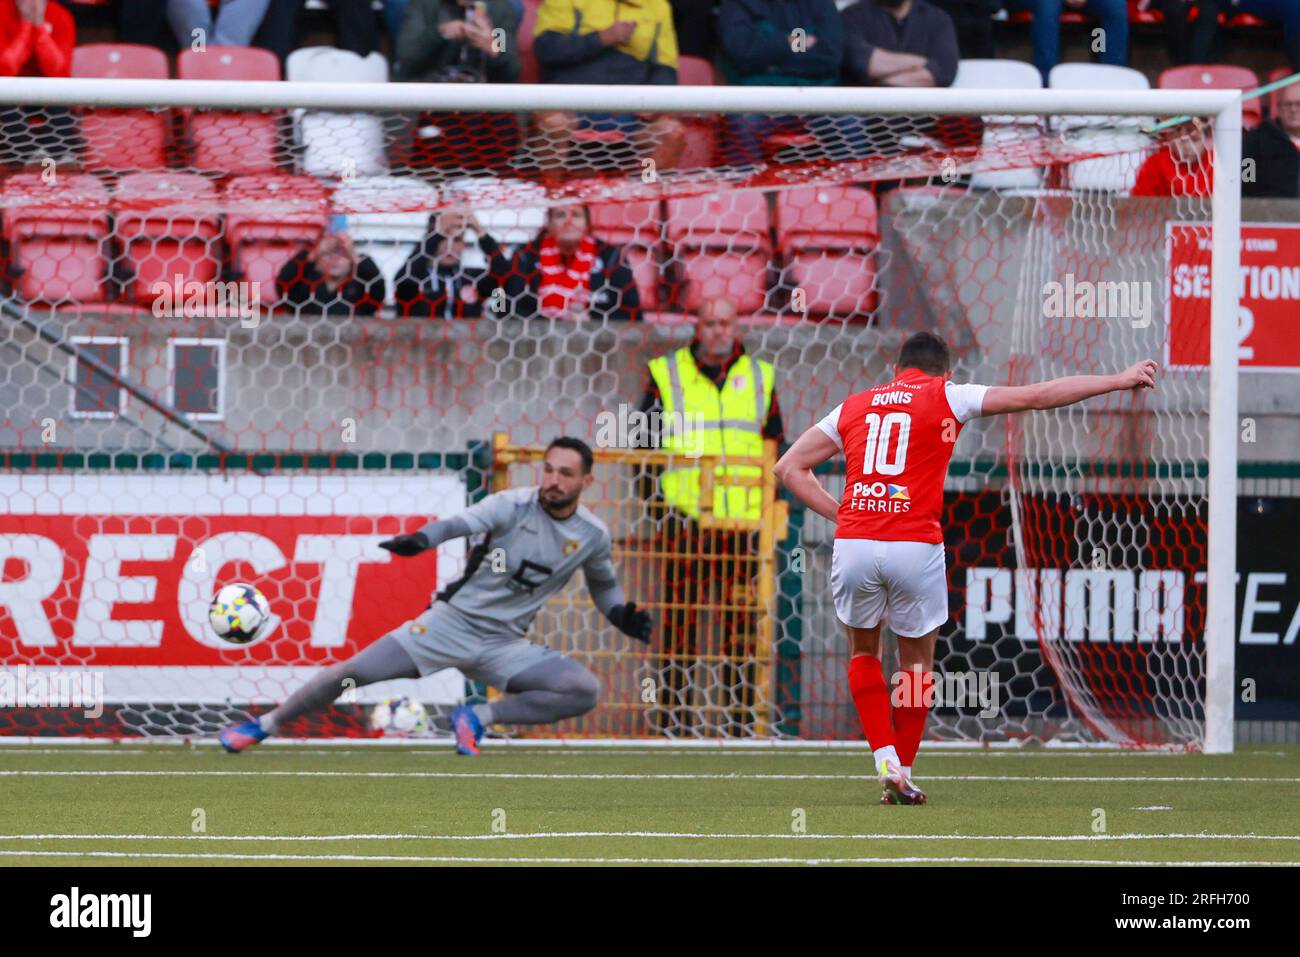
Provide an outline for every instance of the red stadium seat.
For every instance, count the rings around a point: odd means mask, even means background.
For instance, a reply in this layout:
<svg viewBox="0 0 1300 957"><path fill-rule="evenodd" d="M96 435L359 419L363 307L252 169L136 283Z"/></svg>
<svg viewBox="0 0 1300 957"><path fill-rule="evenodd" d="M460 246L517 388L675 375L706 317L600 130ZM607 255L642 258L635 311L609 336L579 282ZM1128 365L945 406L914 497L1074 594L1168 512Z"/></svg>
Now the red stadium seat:
<svg viewBox="0 0 1300 957"><path fill-rule="evenodd" d="M94 109L82 111L80 121L82 136L85 142L84 162L87 168L109 170L134 170L157 169L165 167L170 119L170 112L129 109ZM73 48L71 76L86 78L118 78L164 80L170 78L167 57L155 47L129 44L86 44Z"/></svg>
<svg viewBox="0 0 1300 957"><path fill-rule="evenodd" d="M9 178L0 190L0 207L4 212L3 235L9 250L9 267L17 295L26 300L53 303L81 302L102 303L107 299L106 282L108 276L109 194L98 178L88 174L61 174L52 183L40 174L20 174Z"/></svg>
<svg viewBox="0 0 1300 957"><path fill-rule="evenodd" d="M124 262L131 275L133 290L128 294L134 302L145 305L154 301L156 283L172 284L179 275L183 282L209 283L218 276L217 238L219 231L219 210L215 188L205 177L192 173L139 173L122 177L113 196L117 236L123 248Z"/></svg>
<svg viewBox="0 0 1300 957"><path fill-rule="evenodd" d="M1221 89L1252 90L1260 85L1257 75L1250 68L1219 64L1215 65L1189 65L1167 69L1160 74L1157 80L1157 89ZM1263 105L1258 98L1243 101L1243 125L1250 129L1263 120Z"/></svg>
<svg viewBox="0 0 1300 957"><path fill-rule="evenodd" d="M592 231L599 239L622 246L625 261L634 274L642 308L648 310L656 309L659 304L660 265L662 250L662 229L657 201L619 203L601 203L591 205Z"/></svg>
<svg viewBox="0 0 1300 957"><path fill-rule="evenodd" d="M693 310L705 298L724 297L731 299L741 313L758 311L764 305L767 289L767 271L771 253L766 199L760 192L743 190L720 195L674 199L667 201L667 239L679 263L679 279L685 283L684 295L678 296L684 309Z"/></svg>
<svg viewBox="0 0 1300 957"><path fill-rule="evenodd" d="M279 118L275 113L213 110L209 111L186 111L185 130L188 164L197 169L232 174L276 172ZM249 47L213 46L201 51L187 49L179 54L177 62L179 79L229 82L248 81L280 81L281 73L278 58L267 50Z"/></svg>
<svg viewBox="0 0 1300 957"><path fill-rule="evenodd" d="M264 303L274 299L275 281L281 267L303 247L315 243L322 233L330 215L328 192L315 178L304 176L276 175L235 177L226 183L223 193L223 206L226 218L226 243L233 272L239 280L258 283Z"/></svg>
<svg viewBox="0 0 1300 957"><path fill-rule="evenodd" d="M867 316L873 308L875 267L872 253L878 241L877 210L874 195L863 189L835 186L809 186L778 192L776 209L777 247L785 264L784 284L802 292L803 309L795 308L813 315Z"/></svg>
<svg viewBox="0 0 1300 957"><path fill-rule="evenodd" d="M718 79L713 64L705 58L683 55L678 58L678 85L701 86L709 86L718 85Z"/></svg>

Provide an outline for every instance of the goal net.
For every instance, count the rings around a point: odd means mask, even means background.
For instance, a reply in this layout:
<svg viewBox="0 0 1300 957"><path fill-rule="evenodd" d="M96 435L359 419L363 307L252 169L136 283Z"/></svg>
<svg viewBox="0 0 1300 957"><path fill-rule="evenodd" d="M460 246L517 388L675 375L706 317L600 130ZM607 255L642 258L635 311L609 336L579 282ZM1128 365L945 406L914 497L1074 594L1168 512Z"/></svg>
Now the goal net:
<svg viewBox="0 0 1300 957"><path fill-rule="evenodd" d="M499 729L512 734L694 738L861 739L845 676L847 648L827 591L833 528L763 480L779 450L852 392L889 379L901 340L919 329L943 335L954 355L953 379L996 385L1115 370L1152 356L1164 367L1156 392L967 425L958 441L944 496L952 616L939 635L931 738L953 741L1025 740L1199 746L1206 736L1210 393L1213 121L1219 94L1138 94L1097 102L1032 97L1033 114L998 91L601 90L408 85L156 84L17 81L5 93L0 190L3 266L0 384L0 735L198 735L272 706L318 669L346 658L419 612L466 567L466 541L408 560L378 550L380 539L456 513L495 489L537 482L539 450L559 434L588 440L599 459L588 503L609 524L625 589L660 625L651 647L631 643L598 616L579 579L540 615L531 636L577 658L603 681L599 707L554 729ZM655 447L673 409L648 364L663 355L690 362L696 311L727 301L751 373L732 388L756 390L742 452ZM367 736L371 703L404 694L441 714L467 698L498 693L452 672L361 689L285 734ZM222 642L207 626L208 601L221 584L251 582L270 599L274 623L248 646ZM741 474L739 498L707 486ZM834 496L843 490L842 464L822 476Z"/></svg>

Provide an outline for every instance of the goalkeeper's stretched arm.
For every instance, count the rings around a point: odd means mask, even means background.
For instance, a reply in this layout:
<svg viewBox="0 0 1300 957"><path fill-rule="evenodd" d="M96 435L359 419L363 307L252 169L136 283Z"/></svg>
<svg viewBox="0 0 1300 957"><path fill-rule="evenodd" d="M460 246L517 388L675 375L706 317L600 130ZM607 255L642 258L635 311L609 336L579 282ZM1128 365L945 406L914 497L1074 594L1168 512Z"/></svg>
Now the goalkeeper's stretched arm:
<svg viewBox="0 0 1300 957"><path fill-rule="evenodd" d="M431 521L414 533L399 535L379 543L380 547L402 557L411 557L438 546L451 539L468 536L472 531L469 522L461 515Z"/></svg>
<svg viewBox="0 0 1300 957"><path fill-rule="evenodd" d="M1117 374L1070 376L1022 386L995 386L988 389L984 396L980 414L986 416L1034 410L1048 410L1074 404L1087 399L1117 391L1153 389L1158 366L1153 360L1146 359Z"/></svg>

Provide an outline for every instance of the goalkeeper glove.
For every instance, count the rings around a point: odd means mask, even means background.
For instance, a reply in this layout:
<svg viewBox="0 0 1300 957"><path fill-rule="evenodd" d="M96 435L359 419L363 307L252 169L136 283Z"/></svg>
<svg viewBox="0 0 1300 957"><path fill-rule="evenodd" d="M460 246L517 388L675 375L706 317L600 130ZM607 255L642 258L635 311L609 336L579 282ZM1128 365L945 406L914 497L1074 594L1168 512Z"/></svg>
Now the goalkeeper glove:
<svg viewBox="0 0 1300 957"><path fill-rule="evenodd" d="M431 545L427 537L421 531L410 534L399 535L379 543L379 547L386 549L396 555L404 557L411 557L419 554L429 549Z"/></svg>
<svg viewBox="0 0 1300 957"><path fill-rule="evenodd" d="M653 620L647 612L638 610L635 602L630 602L624 605L617 605L610 610L609 620L626 635L643 643L649 643L653 627Z"/></svg>

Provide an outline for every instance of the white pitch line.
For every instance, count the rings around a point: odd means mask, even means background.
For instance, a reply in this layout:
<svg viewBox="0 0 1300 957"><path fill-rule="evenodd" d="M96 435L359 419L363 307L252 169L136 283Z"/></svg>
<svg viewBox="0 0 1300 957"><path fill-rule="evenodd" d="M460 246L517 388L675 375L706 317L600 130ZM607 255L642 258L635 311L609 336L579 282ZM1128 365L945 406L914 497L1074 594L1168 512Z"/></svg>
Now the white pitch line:
<svg viewBox="0 0 1300 957"><path fill-rule="evenodd" d="M0 851L0 856L23 857L98 858L269 861L361 862L512 864L631 864L716 865L783 864L821 865L826 864L1030 864L1076 866L1164 866L1175 867L1236 866L1300 866L1299 861L1163 861L1131 860L968 857L856 857L805 858L791 857L742 858L564 857L488 857L340 854L336 855L128 852L90 851Z"/></svg>
<svg viewBox="0 0 1300 957"><path fill-rule="evenodd" d="M859 751L844 749L802 750L784 749L779 752L760 750L649 749L629 747L622 749L601 749L598 755L667 758L699 757L708 758L843 758L855 761L869 760L869 756ZM977 760L1027 758L1078 759L1149 758L1187 758L1187 752L1128 750L1117 751L1088 751L1073 753L1060 751L1030 750L1011 751L1003 750L922 750L920 757L926 759L958 759ZM119 756L170 753L160 750L159 746L133 747L12 747L0 747L0 758L34 755L70 755ZM388 758L394 754L393 749L296 746L292 748L264 745L248 753L249 757L283 757L287 755L342 756L363 755ZM573 748L538 748L528 750L528 755L565 756L590 756ZM406 752L423 758L432 756L429 748L412 748ZM1284 752L1250 752L1252 757L1286 757ZM450 748L453 742L448 738L444 743Z"/></svg>
<svg viewBox="0 0 1300 957"><path fill-rule="evenodd" d="M0 770L0 777L247 777L473 779L552 780L675 780L799 781L808 780L846 781L878 781L875 775L832 773L789 774L756 772L706 773L491 772L267 770L263 771L169 770ZM917 778L920 783L934 782L1117 783L1240 783L1299 784L1300 777L1171 776L973 775L927 775Z"/></svg>
<svg viewBox="0 0 1300 957"><path fill-rule="evenodd" d="M1047 835L996 834L985 835L885 833L830 834L671 832L638 831L571 831L476 834L423 834L407 833L385 834L372 833L317 835L220 835L192 834L170 835L146 834L0 834L0 842L62 840L118 841L329 842L375 840L463 841L476 842L563 839L617 838L691 840L896 841L959 841L976 842L995 841L1103 843L1110 842L1182 840L1300 841L1300 835L1228 834L1206 833Z"/></svg>

